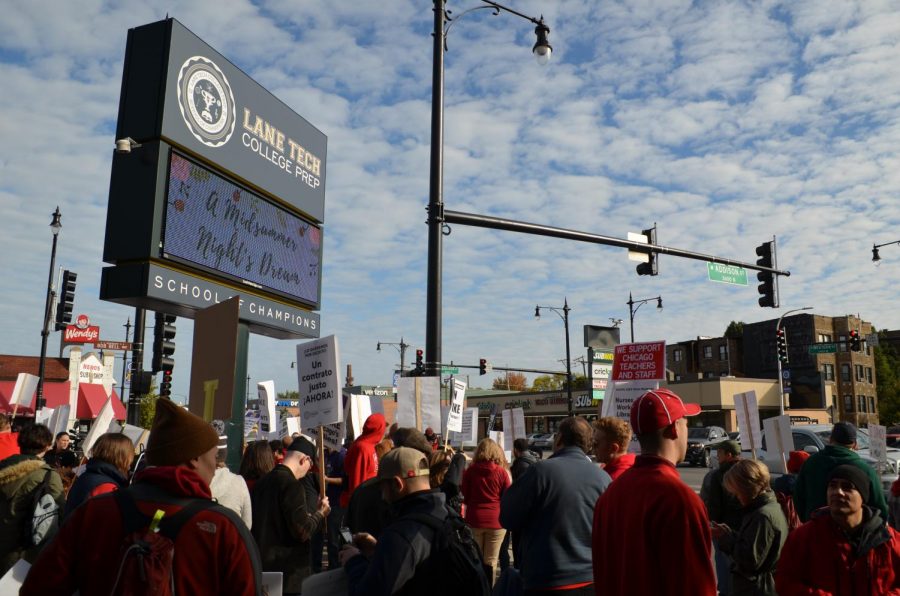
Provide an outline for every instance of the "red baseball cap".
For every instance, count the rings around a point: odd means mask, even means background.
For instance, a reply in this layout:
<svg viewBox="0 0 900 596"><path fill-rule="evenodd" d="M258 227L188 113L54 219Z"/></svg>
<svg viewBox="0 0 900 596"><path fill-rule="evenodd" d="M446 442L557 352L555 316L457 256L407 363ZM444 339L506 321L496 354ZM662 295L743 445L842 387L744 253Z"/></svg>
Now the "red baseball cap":
<svg viewBox="0 0 900 596"><path fill-rule="evenodd" d="M630 421L635 433L639 435L654 432L672 424L682 417L694 416L700 413L701 409L698 404L685 404L678 395L667 389L663 388L646 392L633 403L630 414Z"/></svg>

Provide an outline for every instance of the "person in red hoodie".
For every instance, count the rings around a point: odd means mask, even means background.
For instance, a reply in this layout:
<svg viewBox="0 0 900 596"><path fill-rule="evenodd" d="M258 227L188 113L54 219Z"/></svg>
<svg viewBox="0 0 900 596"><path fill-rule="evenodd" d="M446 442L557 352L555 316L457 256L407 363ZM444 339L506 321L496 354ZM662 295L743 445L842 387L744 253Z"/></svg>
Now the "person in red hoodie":
<svg viewBox="0 0 900 596"><path fill-rule="evenodd" d="M347 479L346 490L341 494L340 506L345 508L349 505L350 497L357 486L378 474L378 463L375 446L383 440L386 424L384 414L376 413L370 415L365 421L361 435L354 441L348 450L344 462L344 469Z"/></svg>
<svg viewBox="0 0 900 596"><path fill-rule="evenodd" d="M632 439L632 431L627 421L614 417L604 417L594 422L593 451L597 462L603 464L603 468L610 476L614 480L634 465L636 454L627 452Z"/></svg>
<svg viewBox="0 0 900 596"><path fill-rule="evenodd" d="M21 596L80 593L85 596L115 593L126 535L120 503L134 507L149 520L161 515L163 521L200 499L212 501L209 485L215 473L218 435L210 425L167 399L159 399L145 455L149 467L138 473L132 487L95 497L76 509L62 526L56 537L42 552L31 568L20 591ZM260 556L254 540L241 520L230 510L210 502L191 517L174 539L174 554L171 573L176 594L209 595L262 596Z"/></svg>
<svg viewBox="0 0 900 596"><path fill-rule="evenodd" d="M499 522L501 497L511 484L511 478L505 456L501 447L490 438L485 438L478 445L471 465L464 471L461 488L465 505L465 520L472 529L475 540L479 547L485 565L491 567L492 573L488 579L493 584L501 547L506 531Z"/></svg>
<svg viewBox="0 0 900 596"><path fill-rule="evenodd" d="M12 455L20 454L20 452L17 441L18 433L11 432L11 426L9 417L5 414L0 414L0 461Z"/></svg>

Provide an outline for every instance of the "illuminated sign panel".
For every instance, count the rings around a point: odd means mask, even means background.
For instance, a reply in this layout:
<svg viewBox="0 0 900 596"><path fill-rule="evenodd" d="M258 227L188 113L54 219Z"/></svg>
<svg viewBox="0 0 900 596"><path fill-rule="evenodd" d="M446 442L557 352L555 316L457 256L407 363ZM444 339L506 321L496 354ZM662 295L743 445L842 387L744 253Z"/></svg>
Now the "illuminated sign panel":
<svg viewBox="0 0 900 596"><path fill-rule="evenodd" d="M163 257L187 262L229 277L250 282L256 287L276 292L315 307L319 302L322 234L318 227L173 152L170 159L163 241Z"/></svg>

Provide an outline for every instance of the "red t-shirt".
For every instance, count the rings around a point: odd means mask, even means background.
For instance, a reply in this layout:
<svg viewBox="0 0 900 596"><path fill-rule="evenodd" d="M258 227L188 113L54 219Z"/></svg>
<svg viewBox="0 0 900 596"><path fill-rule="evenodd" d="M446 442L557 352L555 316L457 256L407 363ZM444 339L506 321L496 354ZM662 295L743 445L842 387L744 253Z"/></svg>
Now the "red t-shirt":
<svg viewBox="0 0 900 596"><path fill-rule="evenodd" d="M633 453L628 453L615 458L610 462L604 465L604 469L614 481L616 479L633 466L637 455Z"/></svg>
<svg viewBox="0 0 900 596"><path fill-rule="evenodd" d="M595 508L592 535L593 564L596 592L605 596L632 596L638 594L661 596L716 596L716 582L711 562L711 538L707 513L702 501L680 478L674 464L660 457L642 455L637 457L634 465L611 484L598 500Z"/></svg>
<svg viewBox="0 0 900 596"><path fill-rule="evenodd" d="M511 483L509 474L506 469L492 462L479 461L473 464L466 469L463 476L461 489L466 503L465 519L469 526L475 528L502 529L499 519L501 497Z"/></svg>
<svg viewBox="0 0 900 596"><path fill-rule="evenodd" d="M9 433L0 433L0 461L12 455L19 454L20 450L17 441L18 433L7 432Z"/></svg>

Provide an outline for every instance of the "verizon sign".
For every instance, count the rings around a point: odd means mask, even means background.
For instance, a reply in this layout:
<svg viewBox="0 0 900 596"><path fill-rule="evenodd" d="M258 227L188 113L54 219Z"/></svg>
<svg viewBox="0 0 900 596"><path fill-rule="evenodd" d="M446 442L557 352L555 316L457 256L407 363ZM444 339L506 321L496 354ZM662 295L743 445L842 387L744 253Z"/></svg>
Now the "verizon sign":
<svg viewBox="0 0 900 596"><path fill-rule="evenodd" d="M99 326L94 326L90 325L90 321L87 315L81 314L76 319L76 323L65 328L63 339L64 343L93 343L99 339L100 330Z"/></svg>

